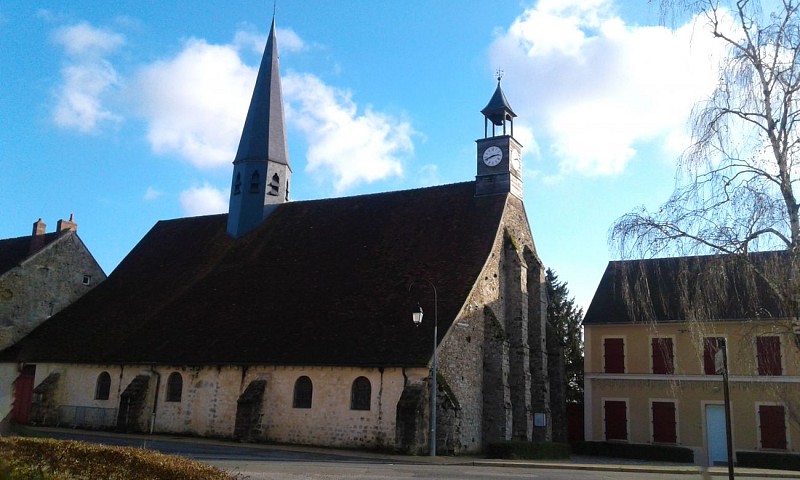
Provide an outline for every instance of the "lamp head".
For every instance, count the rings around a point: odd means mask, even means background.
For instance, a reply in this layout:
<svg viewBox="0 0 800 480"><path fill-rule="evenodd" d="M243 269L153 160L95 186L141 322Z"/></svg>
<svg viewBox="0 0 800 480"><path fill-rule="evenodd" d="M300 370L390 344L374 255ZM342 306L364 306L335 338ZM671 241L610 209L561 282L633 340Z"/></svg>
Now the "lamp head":
<svg viewBox="0 0 800 480"><path fill-rule="evenodd" d="M417 304L417 305L412 313L412 317L413 323L417 326L421 324L423 316L423 310L419 304Z"/></svg>

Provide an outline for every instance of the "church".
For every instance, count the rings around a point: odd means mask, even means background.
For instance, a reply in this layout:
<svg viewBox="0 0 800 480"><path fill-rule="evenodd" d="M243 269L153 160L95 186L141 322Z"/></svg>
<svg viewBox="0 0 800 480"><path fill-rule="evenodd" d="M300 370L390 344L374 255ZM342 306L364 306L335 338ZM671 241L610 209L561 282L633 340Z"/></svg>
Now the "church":
<svg viewBox="0 0 800 480"><path fill-rule="evenodd" d="M229 213L158 221L105 281L0 354L0 389L14 392L11 399L0 405L0 420L8 421L16 409L29 408L29 424L218 437L249 441L392 450L427 455L431 443L443 454L476 453L498 440L550 441L555 427L552 420L546 344L546 306L545 269L535 247L522 198L521 146L514 137L514 114L499 82L483 111L483 137L477 140L475 180L441 186L332 199L290 201L291 178L274 18L232 170ZM424 312L420 323L412 322L412 312Z"/></svg>

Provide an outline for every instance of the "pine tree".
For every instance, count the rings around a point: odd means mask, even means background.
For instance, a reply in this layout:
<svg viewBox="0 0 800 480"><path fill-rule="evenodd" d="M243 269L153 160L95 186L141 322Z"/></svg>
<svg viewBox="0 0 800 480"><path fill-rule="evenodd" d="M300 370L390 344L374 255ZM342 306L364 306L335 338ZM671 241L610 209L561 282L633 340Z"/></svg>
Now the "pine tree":
<svg viewBox="0 0 800 480"><path fill-rule="evenodd" d="M552 269L548 268L546 272L547 291L549 299L547 314L548 320L557 332L557 338L563 349L566 377L567 403L583 403L583 340L582 329L583 309L576 307L574 297L569 297L567 282L560 282L558 277Z"/></svg>

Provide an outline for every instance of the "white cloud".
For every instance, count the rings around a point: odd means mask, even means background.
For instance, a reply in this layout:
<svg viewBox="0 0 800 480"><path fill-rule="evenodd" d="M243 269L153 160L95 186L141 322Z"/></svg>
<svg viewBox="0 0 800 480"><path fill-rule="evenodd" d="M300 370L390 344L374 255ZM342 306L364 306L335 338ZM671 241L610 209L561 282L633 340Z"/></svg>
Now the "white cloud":
<svg viewBox="0 0 800 480"><path fill-rule="evenodd" d="M199 187L193 187L180 193L180 203L185 214L189 216L196 216L228 212L228 194L207 183Z"/></svg>
<svg viewBox="0 0 800 480"><path fill-rule="evenodd" d="M553 156L558 160L561 174L607 175L620 173L635 156L641 143L652 142L674 156L687 145L676 143L676 139L685 138L686 121L693 105L713 89L717 77L714 65L721 48L691 22L673 31L664 27L642 27L626 25L619 17L614 16L611 0L542 0L533 8L526 10L508 29L495 39L490 50L491 62L505 70L504 90L514 92L513 105L518 114L523 110L532 121L534 134L544 156Z"/></svg>
<svg viewBox="0 0 800 480"><path fill-rule="evenodd" d="M191 39L186 42L182 51L173 58L156 62L143 68L134 80L134 86L139 112L148 122L148 140L156 153L177 153L195 166L201 168L229 166L233 160L255 81L256 69L244 64L235 48L229 45L212 45L201 39Z"/></svg>
<svg viewBox="0 0 800 480"><path fill-rule="evenodd" d="M248 34L239 33L231 45L212 45L201 39L190 39L175 57L156 62L141 69L133 83L133 93L140 113L148 123L148 140L156 153L176 153L198 168L229 167L234 157L255 81L257 66L250 67L243 62L239 49L253 47ZM329 86L311 74L291 74L282 78L287 123L303 133L308 144L307 169L325 179L339 192L363 182L370 182L402 174L402 157L413 152L413 130L408 122L394 118L369 107L360 110L349 94ZM303 45L299 37L294 46Z"/></svg>
<svg viewBox="0 0 800 480"><path fill-rule="evenodd" d="M121 117L103 105L103 99L110 89L120 83L118 75L112 64L105 58L125 43L124 36L109 30L93 27L87 23L82 22L77 24L60 28L53 35L54 42L63 47L68 59L61 71L62 81L55 91L56 103L53 110L53 120L59 127L75 129L85 133L95 132L103 121L118 121Z"/></svg>
<svg viewBox="0 0 800 480"><path fill-rule="evenodd" d="M337 192L343 191L360 183L371 182L403 174L402 159L413 152L412 137L415 133L409 122L384 114L368 106L360 112L350 93L326 85L316 76L309 74L290 74L284 78L283 87L286 103L287 120L303 132L309 145L307 171L312 172L323 178L330 177Z"/></svg>
<svg viewBox="0 0 800 480"><path fill-rule="evenodd" d="M75 58L101 57L112 53L119 47L125 43L125 39L123 35L107 29L93 27L85 21L77 24L60 28L54 33L54 41L64 47L67 54Z"/></svg>
<svg viewBox="0 0 800 480"><path fill-rule="evenodd" d="M163 195L163 192L158 190L151 186L149 186L146 191L143 197L144 201L151 201L155 200L159 198Z"/></svg>

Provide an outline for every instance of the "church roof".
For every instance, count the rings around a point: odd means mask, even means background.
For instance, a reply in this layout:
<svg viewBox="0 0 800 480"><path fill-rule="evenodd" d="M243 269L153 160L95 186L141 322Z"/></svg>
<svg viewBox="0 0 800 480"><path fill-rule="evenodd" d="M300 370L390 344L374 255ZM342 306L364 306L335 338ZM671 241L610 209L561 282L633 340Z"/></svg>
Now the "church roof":
<svg viewBox="0 0 800 480"><path fill-rule="evenodd" d="M425 366L430 359L432 293L421 283L409 294L409 283L427 278L437 286L439 302L439 336L441 340L462 307L491 252L509 195L475 197L474 181L422 189L282 204L258 227L238 240L226 235L226 214L160 221L143 238L105 282L43 324L15 346L0 354L0 359L86 363L151 363L185 365L230 364L268 364L378 366ZM420 328L413 325L410 312L419 300L427 315Z"/></svg>
<svg viewBox="0 0 800 480"><path fill-rule="evenodd" d="M28 236L5 239L0 239L0 275L1 275L14 268L26 259L32 255L31 251L31 245L32 239L29 234ZM58 238L58 233L54 232L43 235L43 240L40 245L41 248Z"/></svg>
<svg viewBox="0 0 800 480"><path fill-rule="evenodd" d="M644 323L649 322L682 322L696 319L701 321L766 319L786 317L785 306L763 280L753 273L753 267L762 272L767 272L778 285L785 285L790 271L790 253L785 251L750 253L747 260L737 256L717 255L677 257L609 262L583 321L584 325Z"/></svg>
<svg viewBox="0 0 800 480"><path fill-rule="evenodd" d="M279 59L277 46L275 21L274 17L260 66L235 161L248 160L270 160L280 164L289 165L289 161L279 66Z"/></svg>

